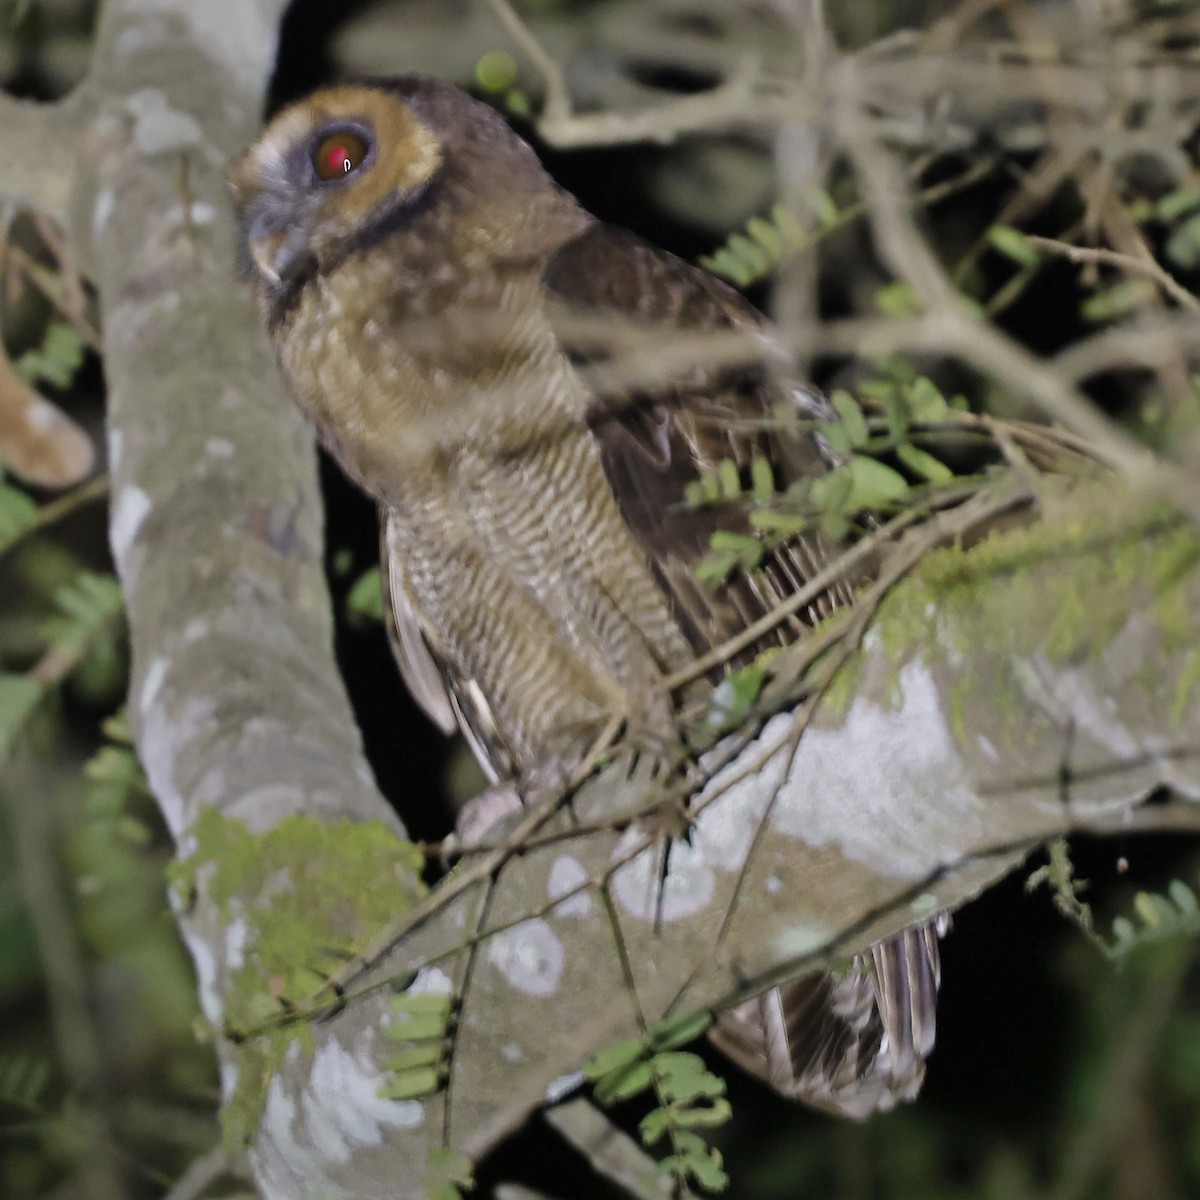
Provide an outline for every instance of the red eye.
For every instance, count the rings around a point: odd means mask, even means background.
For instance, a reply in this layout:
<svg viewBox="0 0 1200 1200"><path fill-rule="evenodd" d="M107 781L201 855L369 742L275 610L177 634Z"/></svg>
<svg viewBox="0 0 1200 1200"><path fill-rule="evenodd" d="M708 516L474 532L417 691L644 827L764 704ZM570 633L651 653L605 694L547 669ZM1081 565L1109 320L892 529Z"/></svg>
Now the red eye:
<svg viewBox="0 0 1200 1200"><path fill-rule="evenodd" d="M362 135L352 130L338 130L323 138L313 153L312 162L318 178L325 181L341 178L357 170L369 154L369 144Z"/></svg>

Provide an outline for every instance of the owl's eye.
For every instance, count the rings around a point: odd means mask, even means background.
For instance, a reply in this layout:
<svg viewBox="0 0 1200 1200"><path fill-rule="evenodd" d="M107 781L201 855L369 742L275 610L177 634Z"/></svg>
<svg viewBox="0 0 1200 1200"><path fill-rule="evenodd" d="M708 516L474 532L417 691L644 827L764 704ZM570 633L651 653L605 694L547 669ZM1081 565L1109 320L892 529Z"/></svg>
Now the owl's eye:
<svg viewBox="0 0 1200 1200"><path fill-rule="evenodd" d="M325 182L341 178L358 170L368 156L370 144L359 132L349 129L333 131L318 143L312 155L313 166L319 179Z"/></svg>

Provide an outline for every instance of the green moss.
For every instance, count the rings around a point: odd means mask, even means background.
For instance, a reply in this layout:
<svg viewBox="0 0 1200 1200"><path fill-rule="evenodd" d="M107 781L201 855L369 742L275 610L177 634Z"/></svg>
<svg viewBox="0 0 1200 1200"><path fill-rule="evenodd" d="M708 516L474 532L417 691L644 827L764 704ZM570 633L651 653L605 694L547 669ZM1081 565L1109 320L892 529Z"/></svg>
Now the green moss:
<svg viewBox="0 0 1200 1200"><path fill-rule="evenodd" d="M1101 654L1126 625L1132 612L1139 610L1156 615L1165 650L1193 647L1197 628L1194 602L1200 558L1200 537L1184 518L1164 505L1135 498L1111 482L1054 489L1043 501L1041 518L1026 525L997 532L965 551L952 546L930 552L913 573L885 598L873 626L896 673L916 652L946 675L952 723L959 738L972 723L972 715L985 711L1004 733L1008 715L1024 712L1021 684L1012 666L1039 653L1055 663L1080 662ZM1200 671L1189 658L1183 662L1173 712L1181 714ZM844 712L849 702L840 686L835 694ZM959 659L973 663L973 672L959 671Z"/></svg>
<svg viewBox="0 0 1200 1200"><path fill-rule="evenodd" d="M1177 726L1183 718L1196 687L1200 680L1200 648L1193 646L1188 652L1181 666L1169 715L1172 725Z"/></svg>
<svg viewBox="0 0 1200 1200"><path fill-rule="evenodd" d="M293 1013L293 1007L318 990L330 975L370 942L376 933L413 905L424 890L417 877L424 863L420 851L383 823L342 821L327 825L305 816L290 816L262 834L207 807L192 828L197 850L172 870L173 884L186 895L201 889L226 922L238 917L247 926L243 962L232 975L225 999L226 1032L236 1044L238 1084L222 1114L227 1141L243 1145L258 1124L268 1084L294 1042L311 1049L312 1039L307 1021Z"/></svg>
<svg viewBox="0 0 1200 1200"><path fill-rule="evenodd" d="M856 651L848 659L833 675L822 694L818 711L823 715L832 715L840 719L844 718L859 688L862 671L862 654ZM818 659L813 672L819 676L822 659Z"/></svg>

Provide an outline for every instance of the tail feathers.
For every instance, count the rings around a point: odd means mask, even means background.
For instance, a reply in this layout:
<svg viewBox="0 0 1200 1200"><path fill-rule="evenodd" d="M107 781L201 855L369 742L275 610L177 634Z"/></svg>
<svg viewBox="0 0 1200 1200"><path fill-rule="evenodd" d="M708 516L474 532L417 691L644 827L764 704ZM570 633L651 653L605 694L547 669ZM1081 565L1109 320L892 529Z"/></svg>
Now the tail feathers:
<svg viewBox="0 0 1200 1200"><path fill-rule="evenodd" d="M944 917L936 922L912 929L875 945L853 959L846 973L809 976L762 994L720 1013L712 1034L713 1042L741 1067L757 1075L786 1096L840 1116L862 1119L916 1097L924 1078L926 1059L933 1049L936 1030L936 1002L940 976L938 937L947 923Z"/></svg>

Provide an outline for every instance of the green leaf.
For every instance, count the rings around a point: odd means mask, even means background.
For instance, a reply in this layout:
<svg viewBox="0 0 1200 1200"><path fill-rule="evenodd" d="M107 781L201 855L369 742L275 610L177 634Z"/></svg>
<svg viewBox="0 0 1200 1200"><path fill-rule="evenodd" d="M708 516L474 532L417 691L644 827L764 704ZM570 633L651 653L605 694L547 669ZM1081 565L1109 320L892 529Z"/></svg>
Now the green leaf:
<svg viewBox="0 0 1200 1200"><path fill-rule="evenodd" d="M652 1086L653 1074L649 1061L641 1061L621 1070L610 1073L597 1082L594 1091L596 1101L605 1107L631 1098L642 1093Z"/></svg>
<svg viewBox="0 0 1200 1200"><path fill-rule="evenodd" d="M693 572L699 581L714 584L723 584L737 567L739 563L739 555L731 551L711 551L697 565Z"/></svg>
<svg viewBox="0 0 1200 1200"><path fill-rule="evenodd" d="M27 530L34 525L37 515L37 505L25 492L6 483L0 482L0 553L18 541Z"/></svg>
<svg viewBox="0 0 1200 1200"><path fill-rule="evenodd" d="M674 1113L674 1118L678 1126L684 1128L715 1128L727 1123L732 1115L732 1108L728 1100L723 1097L718 1097L709 1104L701 1106L679 1108Z"/></svg>
<svg viewBox="0 0 1200 1200"><path fill-rule="evenodd" d="M779 534L786 537L797 535L812 525L811 519L804 514L787 512L774 509L759 509L751 512L748 518L750 525L755 529L767 533Z"/></svg>
<svg viewBox="0 0 1200 1200"><path fill-rule="evenodd" d="M955 475L945 464L927 452L909 443L902 443L896 450L897 457L909 470L932 483L939 484L952 481Z"/></svg>
<svg viewBox="0 0 1200 1200"><path fill-rule="evenodd" d="M392 1011L398 1014L425 1015L436 1015L443 1019L447 1018L453 1006L453 998L447 993L430 991L420 992L405 991L392 997L389 1005Z"/></svg>
<svg viewBox="0 0 1200 1200"><path fill-rule="evenodd" d="M474 1162L468 1155L449 1146L445 1146L429 1152L428 1160L430 1168L443 1178L468 1189L474 1186L473 1181Z"/></svg>
<svg viewBox="0 0 1200 1200"><path fill-rule="evenodd" d="M934 383L926 376L919 376L909 383L903 386L903 395L914 420L924 423L935 423L946 418L949 407L943 395Z"/></svg>
<svg viewBox="0 0 1200 1200"><path fill-rule="evenodd" d="M853 449L850 436L844 426L838 422L826 422L818 422L817 428L832 453L839 457L846 457L850 455Z"/></svg>
<svg viewBox="0 0 1200 1200"><path fill-rule="evenodd" d="M907 284L896 282L883 287L877 292L875 300L877 308L886 315L900 317L920 315L924 310L922 305L915 293Z"/></svg>
<svg viewBox="0 0 1200 1200"><path fill-rule="evenodd" d="M778 229L786 245L793 250L802 248L809 240L808 233L795 214L782 205L776 205L771 209L770 218Z"/></svg>
<svg viewBox="0 0 1200 1200"><path fill-rule="evenodd" d="M720 484L722 498L731 501L739 499L742 494L742 488L739 469L736 463L730 458L725 458L718 464L717 473Z"/></svg>
<svg viewBox="0 0 1200 1200"><path fill-rule="evenodd" d="M383 1098L397 1100L409 1100L436 1093L440 1087L441 1080L439 1072L433 1068L420 1068L388 1075L377 1093Z"/></svg>
<svg viewBox="0 0 1200 1200"><path fill-rule="evenodd" d="M903 392L893 389L884 395L882 400L890 436L897 441L903 439L912 420L912 413L907 399Z"/></svg>
<svg viewBox="0 0 1200 1200"><path fill-rule="evenodd" d="M432 1014L421 1015L409 1014L394 1019L385 1026L384 1032L389 1039L401 1041L422 1041L434 1039L439 1040L444 1039L447 1029L447 1022L445 1016Z"/></svg>
<svg viewBox="0 0 1200 1200"><path fill-rule="evenodd" d="M1024 267L1032 267L1040 261L1041 256L1038 250L1021 230L1007 225L995 225L988 231L987 238L991 246L999 252Z"/></svg>
<svg viewBox="0 0 1200 1200"><path fill-rule="evenodd" d="M763 247L743 234L734 234L728 239L727 248L753 275L765 274L772 265L772 260Z"/></svg>
<svg viewBox="0 0 1200 1200"><path fill-rule="evenodd" d="M0 673L0 763L8 758L17 737L43 697L44 689L39 682L18 674Z"/></svg>
<svg viewBox="0 0 1200 1200"><path fill-rule="evenodd" d="M1156 285L1147 279L1130 279L1117 284L1090 297L1082 303L1080 310L1085 319L1096 322L1112 319L1123 315L1154 298L1157 294ZM1200 262L1200 239L1197 244L1197 262ZM1200 216L1195 230L1200 238Z"/></svg>
<svg viewBox="0 0 1200 1200"><path fill-rule="evenodd" d="M750 470L752 490L756 501L760 504L769 504L774 498L776 489L773 470L769 461L761 456L756 456L751 459Z"/></svg>
<svg viewBox="0 0 1200 1200"><path fill-rule="evenodd" d="M1200 190L1194 186L1188 185L1172 191L1159 199L1156 205L1156 213L1161 220L1170 222L1185 214L1200 207Z"/></svg>
<svg viewBox="0 0 1200 1200"><path fill-rule="evenodd" d="M846 503L846 510L852 512L882 507L905 498L909 491L909 485L898 472L875 459L861 455L855 455L848 465L852 486L851 495Z"/></svg>
<svg viewBox="0 0 1200 1200"><path fill-rule="evenodd" d="M869 439L869 430L860 406L846 389L836 389L829 397L852 448L859 449L866 445Z"/></svg>
<svg viewBox="0 0 1200 1200"><path fill-rule="evenodd" d="M709 726L721 729L727 728L741 721L751 709L761 689L764 678L763 668L755 663L732 672L715 687L709 698L705 721ZM657 1043L652 1040L651 1044L658 1048Z"/></svg>
<svg viewBox="0 0 1200 1200"><path fill-rule="evenodd" d="M808 192L807 198L813 213L819 223L823 227L828 227L836 223L840 219L840 214L837 204L831 195L826 189L819 187L811 187Z"/></svg>
<svg viewBox="0 0 1200 1200"><path fill-rule="evenodd" d="M583 1070L586 1077L593 1080L598 1080L617 1070L621 1070L640 1060L644 1056L645 1048L640 1040L627 1040L610 1047L599 1053L584 1066Z"/></svg>
<svg viewBox="0 0 1200 1200"><path fill-rule="evenodd" d="M764 551L762 543L756 537L727 530L716 530L710 536L710 544L713 550L719 552L723 551L737 555L738 561L745 570L751 570L758 566L762 559Z"/></svg>
<svg viewBox="0 0 1200 1200"><path fill-rule="evenodd" d="M398 1073L421 1067L437 1067L445 1053L445 1046L439 1042L427 1042L420 1045L410 1047L388 1057L386 1064L387 1070Z"/></svg>
<svg viewBox="0 0 1200 1200"><path fill-rule="evenodd" d="M475 77L480 86L486 91L493 93L506 93L515 83L518 76L518 67L513 57L503 50L493 50L485 53L477 61L475 67Z"/></svg>
<svg viewBox="0 0 1200 1200"><path fill-rule="evenodd" d="M1182 881L1177 879L1168 884L1167 893L1181 911L1185 913L1197 913L1200 909L1196 894Z"/></svg>
<svg viewBox="0 0 1200 1200"><path fill-rule="evenodd" d="M657 1051L670 1050L691 1042L706 1032L712 1022L712 1014L705 1009L682 1014L662 1020L649 1031L650 1044ZM760 683L760 688L762 671L759 666ZM750 668L742 668L743 672Z"/></svg>
<svg viewBox="0 0 1200 1200"><path fill-rule="evenodd" d="M810 501L818 511L826 513L840 513L844 511L854 492L854 482L849 466L840 466L811 483L808 493Z"/></svg>
<svg viewBox="0 0 1200 1200"><path fill-rule="evenodd" d="M1167 240L1164 249L1165 256L1177 266L1190 270L1200 265L1200 212L1190 217L1176 228Z"/></svg>
<svg viewBox="0 0 1200 1200"><path fill-rule="evenodd" d="M10 1058L0 1059L0 1105L7 1105L28 1110L36 1109L49 1081L50 1067L46 1059L27 1054L21 1054Z"/></svg>
<svg viewBox="0 0 1200 1200"><path fill-rule="evenodd" d="M381 621L384 615L380 571L377 566L365 571L352 586L347 594L346 603L348 611L361 617Z"/></svg>
<svg viewBox="0 0 1200 1200"><path fill-rule="evenodd" d="M753 217L748 222L746 228L749 235L762 246L771 259L777 260L783 256L787 249L780 231L768 221L760 217Z"/></svg>

